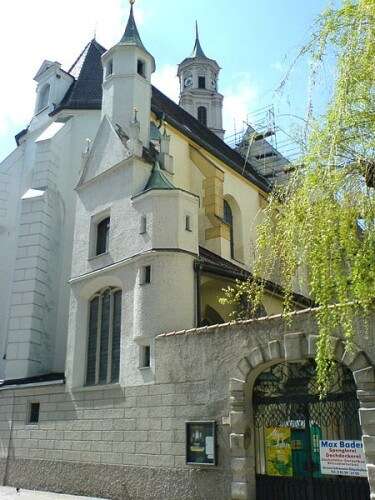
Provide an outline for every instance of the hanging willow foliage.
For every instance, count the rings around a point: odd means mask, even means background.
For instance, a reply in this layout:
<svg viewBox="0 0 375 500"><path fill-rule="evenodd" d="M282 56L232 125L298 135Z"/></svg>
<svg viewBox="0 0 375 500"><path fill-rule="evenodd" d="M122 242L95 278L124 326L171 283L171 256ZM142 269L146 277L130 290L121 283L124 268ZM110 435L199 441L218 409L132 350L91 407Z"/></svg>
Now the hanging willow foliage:
<svg viewBox="0 0 375 500"><path fill-rule="evenodd" d="M331 335L337 328L341 328L345 337L347 350L352 347L355 334L355 319L358 314L368 317L375 295L375 134L375 0L345 1L339 9L331 9L322 14L318 21L318 29L311 42L302 52L309 52L318 64L333 47L337 58L337 72L334 93L323 120L313 124L302 163L286 186L274 189L264 214L264 220L258 227L257 248L252 281L226 290L222 302L234 304L239 311L240 295L247 295L256 309L262 302L265 280L277 278L285 290L284 309L285 315L293 309L292 294L298 278L318 307L316 314L319 336L316 361L318 378L322 394L327 390L333 358Z"/></svg>

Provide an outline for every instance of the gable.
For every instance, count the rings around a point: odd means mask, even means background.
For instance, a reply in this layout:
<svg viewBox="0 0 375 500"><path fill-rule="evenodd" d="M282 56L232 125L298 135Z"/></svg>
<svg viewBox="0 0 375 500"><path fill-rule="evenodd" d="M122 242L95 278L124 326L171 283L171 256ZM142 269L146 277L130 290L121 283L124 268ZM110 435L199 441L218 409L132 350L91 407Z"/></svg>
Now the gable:
<svg viewBox="0 0 375 500"><path fill-rule="evenodd" d="M52 67L60 68L61 66L61 64L56 62L53 62L48 60L44 60L44 61L40 67L34 78L34 80L38 82L41 76L48 70Z"/></svg>
<svg viewBox="0 0 375 500"><path fill-rule="evenodd" d="M127 145L126 138L121 138L106 115L100 125L98 131L87 158L78 186L80 186L94 179L130 157L132 154Z"/></svg>
<svg viewBox="0 0 375 500"><path fill-rule="evenodd" d="M250 162L247 162L244 169L244 159L240 153L230 147L214 133L198 121L195 117L191 115L157 89L152 86L152 111L159 116L163 115L166 121L171 125L225 163L231 168L265 192L270 192L270 185L266 178L259 174ZM70 70L75 76L76 80L61 103L50 115L54 115L64 109L101 109L102 97L103 70L101 62L101 56L107 50L93 39L86 47Z"/></svg>

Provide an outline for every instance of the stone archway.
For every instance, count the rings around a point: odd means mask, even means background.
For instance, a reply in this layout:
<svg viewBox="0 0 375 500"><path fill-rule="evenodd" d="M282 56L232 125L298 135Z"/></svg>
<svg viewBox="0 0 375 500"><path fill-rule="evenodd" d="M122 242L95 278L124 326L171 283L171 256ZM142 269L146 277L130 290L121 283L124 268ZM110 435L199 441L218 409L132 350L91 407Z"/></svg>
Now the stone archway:
<svg viewBox="0 0 375 500"><path fill-rule="evenodd" d="M232 475L231 496L232 500L250 500L250 481L247 466L247 451L252 440L246 405L247 401L248 382L252 375L255 376L272 364L284 361L293 362L315 357L318 336L301 333L287 333L279 340L272 340L265 344L260 344L252 349L250 353L241 359L230 381L230 442ZM357 388L357 395L360 405L359 411L371 492L375 494L375 372L365 353L356 347L352 352L346 351L343 342L338 338L334 338L334 359L346 366L352 371Z"/></svg>

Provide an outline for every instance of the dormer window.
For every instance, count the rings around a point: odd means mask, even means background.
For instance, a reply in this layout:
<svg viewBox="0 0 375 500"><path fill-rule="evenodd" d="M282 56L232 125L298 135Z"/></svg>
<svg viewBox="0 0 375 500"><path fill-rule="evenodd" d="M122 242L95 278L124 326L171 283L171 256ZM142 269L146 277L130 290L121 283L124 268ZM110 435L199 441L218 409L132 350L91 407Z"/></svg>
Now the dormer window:
<svg viewBox="0 0 375 500"><path fill-rule="evenodd" d="M203 76L199 76L198 79L198 88L201 89L205 89L206 87L206 78Z"/></svg>
<svg viewBox="0 0 375 500"><path fill-rule="evenodd" d="M41 89L39 93L37 111L37 113L41 112L43 109L47 108L49 103L50 89L50 84L46 83Z"/></svg>
<svg viewBox="0 0 375 500"><path fill-rule="evenodd" d="M106 68L106 75L107 77L112 75L113 73L113 60L110 60L107 65Z"/></svg>
<svg viewBox="0 0 375 500"><path fill-rule="evenodd" d="M145 62L139 59L138 58L137 65L137 73L141 76L145 78L146 77L145 70Z"/></svg>

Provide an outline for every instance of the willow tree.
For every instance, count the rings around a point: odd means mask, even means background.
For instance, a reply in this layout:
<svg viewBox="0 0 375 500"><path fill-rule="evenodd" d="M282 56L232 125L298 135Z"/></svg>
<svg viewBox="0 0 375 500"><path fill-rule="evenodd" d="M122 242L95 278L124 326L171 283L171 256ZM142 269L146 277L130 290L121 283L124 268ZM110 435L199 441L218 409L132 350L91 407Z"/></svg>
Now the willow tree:
<svg viewBox="0 0 375 500"><path fill-rule="evenodd" d="M338 328L342 329L347 349L351 349L356 334L356 318L361 315L368 318L374 302L375 292L375 113L375 0L344 1L340 8L327 10L318 18L316 31L311 41L301 52L310 54L317 67L333 49L336 57L336 71L334 89L326 114L311 126L304 156L299 167L286 186L274 189L269 198L269 203L264 212L264 220L258 228L257 247L252 281L227 289L222 300L237 305L234 313L243 318L243 296L252 301L254 311L262 301L265 280L275 278L276 273L284 289L284 311L286 318L293 308L292 293L299 278L317 307L316 314L319 335L316 358L318 379L323 393L327 389L333 357L331 335Z"/></svg>

